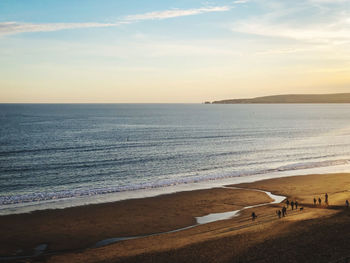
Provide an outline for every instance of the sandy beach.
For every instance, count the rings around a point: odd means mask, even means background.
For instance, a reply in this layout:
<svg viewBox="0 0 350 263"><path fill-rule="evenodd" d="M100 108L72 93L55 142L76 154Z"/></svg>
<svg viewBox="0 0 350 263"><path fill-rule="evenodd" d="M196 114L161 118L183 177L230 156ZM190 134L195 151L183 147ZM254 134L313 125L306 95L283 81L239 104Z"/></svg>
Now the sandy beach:
<svg viewBox="0 0 350 263"><path fill-rule="evenodd" d="M264 1L238 0L229 1L215 0L206 1L114 0L85 1L53 0L0 0L0 263L77 263L213 263L350 263L350 0Z"/></svg>
<svg viewBox="0 0 350 263"><path fill-rule="evenodd" d="M117 202L55 210L38 211L28 214L12 215L0 217L1 232L0 241L0 255L5 256L17 256L34 254L33 248L41 244L47 244L47 248L41 256L23 259L29 261L62 262L282 262L332 262L345 257L350 257L350 219L350 213L345 207L345 200L350 198L350 174L326 174L288 177L272 179L251 183L234 185L245 189L218 188L177 193L149 198L129 200ZM244 210L236 217L197 226L186 230L123 241L97 248L93 247L99 241L110 238L146 235L174 230L197 224L195 218L209 214L238 210L244 207L271 202L271 198L263 192L253 191L249 189L259 189L285 196L291 201L298 201L302 211L288 208L286 217L279 219L275 212L286 203L266 205ZM313 197L320 197L323 201L322 205L313 205ZM327 191L329 198L329 206L324 205L324 196ZM258 216L254 222L250 217L253 210Z"/></svg>

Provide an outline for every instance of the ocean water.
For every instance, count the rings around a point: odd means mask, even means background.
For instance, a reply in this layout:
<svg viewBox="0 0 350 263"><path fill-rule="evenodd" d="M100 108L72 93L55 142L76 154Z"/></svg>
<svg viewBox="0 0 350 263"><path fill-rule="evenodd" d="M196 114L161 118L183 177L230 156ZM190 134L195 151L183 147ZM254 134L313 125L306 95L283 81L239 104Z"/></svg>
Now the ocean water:
<svg viewBox="0 0 350 263"><path fill-rule="evenodd" d="M81 200L79 204L88 203L93 199L97 202L105 201L102 197L111 194L126 193L162 189L162 194L173 186L200 185L205 182L207 186L216 185L223 180L238 178L242 181L284 173L295 174L312 172L316 168L322 168L325 172L339 168L350 171L350 104L291 104L235 105L171 104L0 104L0 214L12 213L39 209L45 204L47 209L64 200L65 206L77 204L75 200Z"/></svg>

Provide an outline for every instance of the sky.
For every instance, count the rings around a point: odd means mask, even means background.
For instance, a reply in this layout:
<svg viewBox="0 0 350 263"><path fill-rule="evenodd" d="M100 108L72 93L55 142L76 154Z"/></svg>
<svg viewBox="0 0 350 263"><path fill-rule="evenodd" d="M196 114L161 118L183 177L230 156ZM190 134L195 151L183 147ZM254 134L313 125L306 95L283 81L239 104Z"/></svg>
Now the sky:
<svg viewBox="0 0 350 263"><path fill-rule="evenodd" d="M126 1L106 0L0 0L0 103L198 103L223 99L242 98L279 94L350 92L350 0L235 0L231 1L163 0L130 0Z"/></svg>

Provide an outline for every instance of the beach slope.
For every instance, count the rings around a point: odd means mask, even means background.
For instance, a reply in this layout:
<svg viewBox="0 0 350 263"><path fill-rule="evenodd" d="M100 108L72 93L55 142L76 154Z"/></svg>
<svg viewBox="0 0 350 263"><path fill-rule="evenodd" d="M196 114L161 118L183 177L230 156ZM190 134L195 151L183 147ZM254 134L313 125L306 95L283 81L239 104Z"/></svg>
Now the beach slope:
<svg viewBox="0 0 350 263"><path fill-rule="evenodd" d="M43 255L29 260L41 260L49 262L337 262L350 256L350 211L345 206L345 200L350 198L350 174L326 174L288 177L272 179L251 183L235 185L245 189L219 188L178 193L155 197L59 210L35 212L31 214L0 217L1 225L8 224L11 228L11 233L5 231L1 238L2 254L14 253L14 250L27 246L26 251L30 253L30 248L38 244L45 243L49 245ZM184 230L175 232L148 236L150 234L168 231L195 224L195 217L204 215L241 209L246 206L268 203L272 201L265 193L248 189L261 189L285 196L291 201L298 201L300 207L291 211L290 205L287 210L287 216L279 219L275 212L285 206L285 202L278 204L271 204L242 210L237 217L201 225ZM146 235L145 237L127 240L96 248L95 242L108 238L129 236ZM312 203L314 197L323 199L321 205ZM259 216L253 222L250 216L253 211ZM328 193L329 205L324 204L325 193ZM34 231L41 225L46 231ZM17 227L27 221L29 226Z"/></svg>

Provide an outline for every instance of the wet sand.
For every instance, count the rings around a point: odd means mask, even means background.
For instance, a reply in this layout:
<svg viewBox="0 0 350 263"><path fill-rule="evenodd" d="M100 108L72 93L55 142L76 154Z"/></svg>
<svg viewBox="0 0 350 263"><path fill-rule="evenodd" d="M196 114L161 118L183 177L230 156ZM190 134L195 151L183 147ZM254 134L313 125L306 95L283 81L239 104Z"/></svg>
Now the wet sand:
<svg viewBox="0 0 350 263"><path fill-rule="evenodd" d="M248 205L270 202L270 198L263 193L246 190L217 188L213 189L183 192L149 198L128 200L110 203L62 209L39 211L27 214L0 216L1 233L0 238L0 255L13 255L19 250L23 250L23 254L31 254L33 248L40 244L48 244L48 251L71 250L82 249L93 246L99 241L113 237L136 236L168 231L196 224L195 217L203 216L209 214L236 210Z"/></svg>
<svg viewBox="0 0 350 263"><path fill-rule="evenodd" d="M287 196L290 200L297 200L305 204L313 204L313 198L319 199L319 196L322 200L322 204L324 205L325 193L328 193L329 197L329 205L344 205L346 199L349 199L350 189L350 175L342 173L343 174L332 174L299 176L271 179L261 181L253 183L235 185L244 188L256 188L273 192L275 194Z"/></svg>
<svg viewBox="0 0 350 263"><path fill-rule="evenodd" d="M279 178L237 185L248 189L262 189L278 195L285 195L291 200L297 200L305 210L289 210L286 218L278 219L276 212L285 204L272 204L242 211L238 217L202 225L183 231L124 241L98 248L91 248L96 242L107 238L148 234L167 231L195 224L195 217L213 213L232 211L248 206L272 201L266 194L256 191L222 188L177 193L150 198L130 200L112 203L57 210L40 211L29 214L6 216L0 217L1 233L0 241L1 255L10 255L20 248L28 253L36 245L44 243L48 244L47 252L68 249L72 250L38 258L50 262L283 262L330 262L350 255L350 213L344 206L345 199L350 199L350 174L326 174ZM312 200L314 196L323 198L326 191L329 196L329 206L314 206ZM252 210L259 216L254 222L250 218Z"/></svg>

